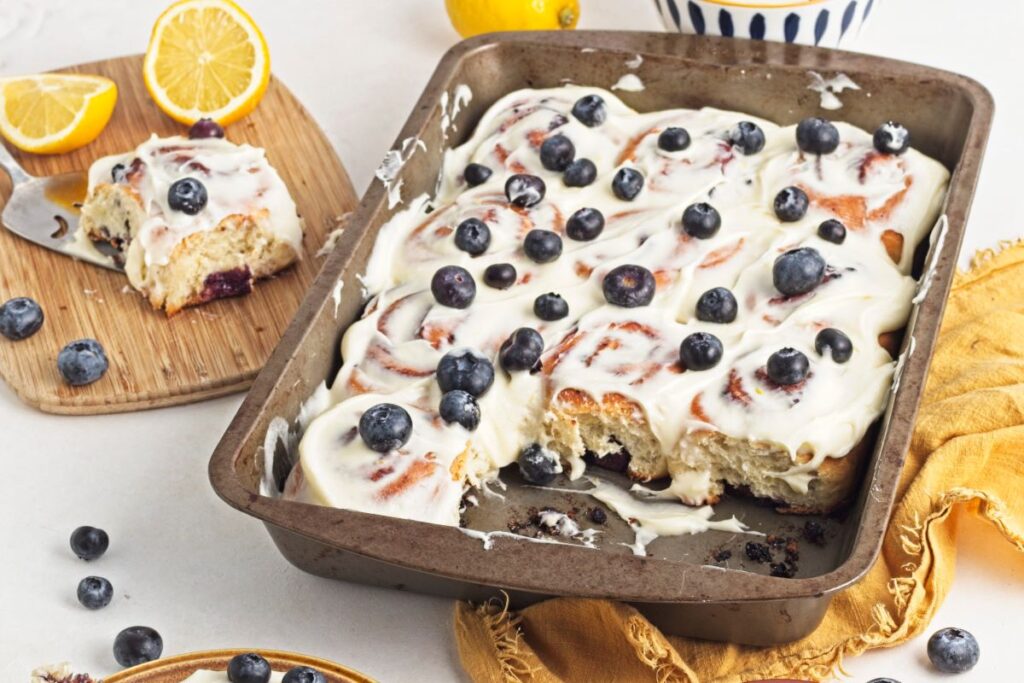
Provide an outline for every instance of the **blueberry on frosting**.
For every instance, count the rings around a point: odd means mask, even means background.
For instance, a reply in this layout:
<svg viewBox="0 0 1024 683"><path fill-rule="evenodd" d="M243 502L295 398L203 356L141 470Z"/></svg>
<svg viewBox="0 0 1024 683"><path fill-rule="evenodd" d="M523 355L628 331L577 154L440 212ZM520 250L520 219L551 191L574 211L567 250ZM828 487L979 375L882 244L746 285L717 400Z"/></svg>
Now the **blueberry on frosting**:
<svg viewBox="0 0 1024 683"><path fill-rule="evenodd" d="M488 266L485 270L483 276L484 283L489 287L501 290L507 289L516 283L517 276L517 272L514 266L510 263L496 263Z"/></svg>
<svg viewBox="0 0 1024 683"><path fill-rule="evenodd" d="M565 229L566 234L570 239L578 241L589 241L599 237L605 225L604 215L597 208L582 208L573 213L567 221Z"/></svg>
<svg viewBox="0 0 1024 683"><path fill-rule="evenodd" d="M479 406L474 396L466 391L458 390L453 390L443 394L439 407L439 415L448 424L456 423L470 431L474 431L479 424L481 415Z"/></svg>
<svg viewBox="0 0 1024 683"><path fill-rule="evenodd" d="M831 355L833 361L840 364L845 363L851 358L853 349L852 342L848 336L838 329L832 328L825 328L816 335L815 342L815 350L819 355L824 356L828 353Z"/></svg>
<svg viewBox="0 0 1024 683"><path fill-rule="evenodd" d="M431 279L431 291L437 302L443 306L459 309L464 309L470 306L475 297L476 291L475 281L467 270L459 266L450 265L439 268Z"/></svg>
<svg viewBox="0 0 1024 683"><path fill-rule="evenodd" d="M774 287L784 295L793 296L804 294L811 291L821 283L824 278L827 263L818 251L810 247L801 247L788 251L777 257L773 265L772 273Z"/></svg>
<svg viewBox="0 0 1024 683"><path fill-rule="evenodd" d="M459 224L454 235L455 244L457 248L474 256L482 255L487 249L491 240L491 234L487 225L481 220L477 218L468 218Z"/></svg>
<svg viewBox="0 0 1024 683"><path fill-rule="evenodd" d="M597 174L597 169L595 164L591 160L584 158L580 158L575 160L567 166L563 174L563 182L568 187L584 187L590 185L596 180Z"/></svg>
<svg viewBox="0 0 1024 683"><path fill-rule="evenodd" d="M804 380L809 372L809 362L805 354L790 347L786 347L771 354L766 365L767 376L775 383L784 386L794 385Z"/></svg>
<svg viewBox="0 0 1024 683"><path fill-rule="evenodd" d="M542 201L546 192L546 186L543 180L537 176L526 174L516 174L509 177L505 185L505 193L509 202L515 206L522 208L528 208L534 206Z"/></svg>
<svg viewBox="0 0 1024 683"><path fill-rule="evenodd" d="M679 127L668 127L659 134L657 142L659 149L666 151L673 152L681 151L687 149L691 142L690 135L686 129Z"/></svg>
<svg viewBox="0 0 1024 683"><path fill-rule="evenodd" d="M597 94L585 96L576 101L572 109L572 115L583 124L589 127L596 127L603 123L607 118L607 107L603 99Z"/></svg>
<svg viewBox="0 0 1024 683"><path fill-rule="evenodd" d="M538 363L543 352L544 345L543 338L535 329L523 327L516 330L501 346L499 352L499 362L502 368L508 372L518 372L532 370Z"/></svg>
<svg viewBox="0 0 1024 683"><path fill-rule="evenodd" d="M442 357L437 366L436 377L439 386L442 392L446 393L456 390L461 390L478 397L484 395L494 382L494 369L490 360L479 354L469 350L457 350L449 352Z"/></svg>
<svg viewBox="0 0 1024 683"><path fill-rule="evenodd" d="M841 221L834 219L829 219L822 222L817 229L817 233L819 237L829 242L836 244L841 244L845 241L847 230Z"/></svg>
<svg viewBox="0 0 1024 683"><path fill-rule="evenodd" d="M566 301L559 295L555 293L548 293L537 296L532 307L535 315L542 320L549 321L554 321L562 319L568 316L569 312L569 307Z"/></svg>
<svg viewBox="0 0 1024 683"><path fill-rule="evenodd" d="M168 206L173 210L182 212L189 215L198 215L206 205L208 200L207 190L199 180L189 177L177 180L169 186L167 199Z"/></svg>
<svg viewBox="0 0 1024 683"><path fill-rule="evenodd" d="M706 322L725 324L733 322L737 316L738 306L734 295L726 287L715 287L704 292L697 301L696 308L696 319Z"/></svg>
<svg viewBox="0 0 1024 683"><path fill-rule="evenodd" d="M809 207L809 199L807 195L801 188L794 186L789 186L780 191L775 197L773 205L776 216L783 222L793 222L798 221L806 215Z"/></svg>
<svg viewBox="0 0 1024 683"><path fill-rule="evenodd" d="M685 232L689 235L698 239L708 239L712 237L719 231L722 222L720 214L711 204L703 202L688 205L682 216L682 225Z"/></svg>
<svg viewBox="0 0 1024 683"><path fill-rule="evenodd" d="M685 337L680 346L680 362L685 369L691 371L702 371L715 367L721 359L723 354L723 346L721 342L716 336L706 332L696 332Z"/></svg>
<svg viewBox="0 0 1024 683"><path fill-rule="evenodd" d="M492 170L488 167L478 163L469 163L464 170L463 176L466 182L469 187L475 187L484 183L492 176Z"/></svg>
<svg viewBox="0 0 1024 683"><path fill-rule="evenodd" d="M644 177L640 172L635 169L626 167L619 170L614 177L612 183L612 189L615 196L624 201L632 201L637 197L643 188L644 184Z"/></svg>
<svg viewBox="0 0 1024 683"><path fill-rule="evenodd" d="M606 301L612 305L630 308L649 305L653 299L656 288L656 282L652 273L641 265L625 264L612 269L603 279L602 288Z"/></svg>
<svg viewBox="0 0 1024 683"><path fill-rule="evenodd" d="M761 151L765 145L765 136L763 130L755 123L748 121L739 121L730 131L728 137L733 147L745 155L752 155Z"/></svg>
<svg viewBox="0 0 1024 683"><path fill-rule="evenodd" d="M821 117L810 117L803 119L796 127L796 139L799 149L806 153L820 155L832 153L837 148L840 140L839 132L835 125Z"/></svg>
<svg viewBox="0 0 1024 683"><path fill-rule="evenodd" d="M899 123L892 121L888 121L879 126L873 134L873 145L880 153L898 155L902 154L908 149L910 142L910 134L906 127Z"/></svg>
<svg viewBox="0 0 1024 683"><path fill-rule="evenodd" d="M566 170L575 158L575 147L569 138L564 135L558 134L545 139L540 148L540 160L544 168L551 171L561 172Z"/></svg>
<svg viewBox="0 0 1024 683"><path fill-rule="evenodd" d="M364 412L359 419L358 432L365 444L372 450L383 453L398 449L407 443L411 435L413 426L409 413L403 407L390 403L382 403L373 406Z"/></svg>
<svg viewBox="0 0 1024 683"><path fill-rule="evenodd" d="M547 449L543 448L540 444L534 443L523 449L519 454L518 463L520 472L524 480L531 484L538 485L545 485L553 481L557 473L561 470L557 455Z"/></svg>
<svg viewBox="0 0 1024 683"><path fill-rule="evenodd" d="M524 240L523 247L526 256L535 262L542 264L549 263L558 259L562 252L562 241L558 234L550 230L534 229L528 232Z"/></svg>

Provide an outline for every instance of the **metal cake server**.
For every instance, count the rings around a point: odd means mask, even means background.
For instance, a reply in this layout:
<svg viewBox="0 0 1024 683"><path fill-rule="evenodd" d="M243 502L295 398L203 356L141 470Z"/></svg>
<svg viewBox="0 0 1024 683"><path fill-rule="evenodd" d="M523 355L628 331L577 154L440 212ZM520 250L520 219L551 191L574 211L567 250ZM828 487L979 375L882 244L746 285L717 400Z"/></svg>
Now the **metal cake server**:
<svg viewBox="0 0 1024 683"><path fill-rule="evenodd" d="M85 199L88 182L86 173L81 171L46 177L36 177L29 174L20 166L4 145L0 142L0 165L10 177L13 185L11 196L4 207L0 220L7 229L23 238L49 249L105 268L122 271L120 254L107 245L94 243L78 231L81 202Z"/></svg>

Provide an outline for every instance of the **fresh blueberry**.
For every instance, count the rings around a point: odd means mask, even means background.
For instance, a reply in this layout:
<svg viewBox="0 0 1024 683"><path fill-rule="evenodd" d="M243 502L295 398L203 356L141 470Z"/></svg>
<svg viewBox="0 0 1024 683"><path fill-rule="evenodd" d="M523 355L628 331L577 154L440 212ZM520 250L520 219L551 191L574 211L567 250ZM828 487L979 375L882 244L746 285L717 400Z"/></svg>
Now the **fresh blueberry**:
<svg viewBox="0 0 1024 683"><path fill-rule="evenodd" d="M640 265L625 264L612 269L603 279L602 288L606 300L613 305L629 308L649 305L653 299L656 288L655 276L647 269Z"/></svg>
<svg viewBox="0 0 1024 683"><path fill-rule="evenodd" d="M941 672L957 674L969 671L977 664L980 657L980 648L978 642L972 634L962 629L956 628L943 628L933 634L929 639L927 645L927 654L932 664Z"/></svg>
<svg viewBox="0 0 1024 683"><path fill-rule="evenodd" d="M70 546L75 555L83 560L89 561L97 559L105 553L109 546L109 536L104 530L90 526L81 526L74 530L70 538Z"/></svg>
<svg viewBox="0 0 1024 683"><path fill-rule="evenodd" d="M182 212L188 215L198 215L207 204L208 196L205 186L195 178L188 177L177 180L169 186L167 199L169 207L173 210Z"/></svg>
<svg viewBox="0 0 1024 683"><path fill-rule="evenodd" d="M737 302L733 294L726 287L715 287L704 292L697 301L696 308L696 319L707 322L727 324L733 322L736 318L738 310Z"/></svg>
<svg viewBox="0 0 1024 683"><path fill-rule="evenodd" d="M574 160L565 170L563 176L564 184L569 187L584 187L593 183L597 176L597 169L595 164L591 160L584 158Z"/></svg>
<svg viewBox="0 0 1024 683"><path fill-rule="evenodd" d="M880 126L874 133L873 138L873 144L876 150L883 153L897 155L903 154L908 148L910 143L910 134L907 128L901 124L893 121L887 121Z"/></svg>
<svg viewBox="0 0 1024 683"><path fill-rule="evenodd" d="M489 228L483 221L477 218L468 218L460 223L455 231L454 240L457 248L468 253L474 257L484 253L490 245L491 235Z"/></svg>
<svg viewBox="0 0 1024 683"><path fill-rule="evenodd" d="M866 683L901 683L895 679L887 677L883 677L881 678L874 678Z"/></svg>
<svg viewBox="0 0 1024 683"><path fill-rule="evenodd" d="M794 222L803 218L809 207L809 199L806 193L800 188L794 186L790 186L781 190L776 196L774 200L774 210L777 217L784 222Z"/></svg>
<svg viewBox="0 0 1024 683"><path fill-rule="evenodd" d="M809 117L802 120L796 128L796 139L799 149L806 153L820 155L832 153L837 148L840 140L838 130L834 124L821 117Z"/></svg>
<svg viewBox="0 0 1024 683"><path fill-rule="evenodd" d="M126 165L119 163L113 166L111 170L111 179L113 183L122 183L125 181L126 173Z"/></svg>
<svg viewBox="0 0 1024 683"><path fill-rule="evenodd" d="M480 408L474 396L468 392L460 390L454 390L443 394L439 408L439 414L446 423L457 423L470 431L475 430L479 424L480 418Z"/></svg>
<svg viewBox="0 0 1024 683"><path fill-rule="evenodd" d="M464 177L469 187L475 187L484 183L492 176L492 170L488 167L478 163L469 163L464 170Z"/></svg>
<svg viewBox="0 0 1024 683"><path fill-rule="evenodd" d="M565 229L566 235L571 239L578 241L589 241L598 237L603 230L605 223L604 215L597 208L582 208L573 213L567 221Z"/></svg>
<svg viewBox="0 0 1024 683"><path fill-rule="evenodd" d="M811 291L821 283L824 277L827 263L818 251L810 247L800 247L786 252L777 257L773 265L772 276L774 285L778 291L787 296L794 296L804 294Z"/></svg>
<svg viewBox="0 0 1024 683"><path fill-rule="evenodd" d="M543 352L544 344L542 337L535 329L524 327L516 330L501 346L499 352L499 362L502 368L508 372L516 372L532 370L538 363Z"/></svg>
<svg viewBox="0 0 1024 683"><path fill-rule="evenodd" d="M95 339L82 339L68 343L59 353L57 359L58 370L66 382L74 386L86 385L99 379L108 370L108 361L103 348Z"/></svg>
<svg viewBox="0 0 1024 683"><path fill-rule="evenodd" d="M223 127L216 122L209 118L200 118L189 128L188 135L189 139L220 138L225 138L225 133Z"/></svg>
<svg viewBox="0 0 1024 683"><path fill-rule="evenodd" d="M719 230L721 226L721 217L718 211L711 205L705 202L690 204L684 211L682 219L682 225L685 232L698 239L708 239L714 236Z"/></svg>
<svg viewBox="0 0 1024 683"><path fill-rule="evenodd" d="M114 658L121 666L126 668L139 665L157 659L161 656L163 648L163 642L159 633L150 627L142 626L134 626L123 629L115 638L113 649Z"/></svg>
<svg viewBox="0 0 1024 683"><path fill-rule="evenodd" d="M89 576L82 579L79 584L77 590L77 598L82 605L91 610L101 609L109 604L113 596L113 588L111 583L106 578L94 576Z"/></svg>
<svg viewBox="0 0 1024 683"><path fill-rule="evenodd" d="M29 297L19 297L9 300L0 306L0 333L12 340L23 340L35 334L40 328L44 321L44 314L39 304Z"/></svg>
<svg viewBox="0 0 1024 683"><path fill-rule="evenodd" d="M807 377L809 370L809 361L805 354L789 346L772 353L768 360L766 368L768 377L775 383L779 385L793 385L802 381Z"/></svg>
<svg viewBox="0 0 1024 683"><path fill-rule="evenodd" d="M612 189L615 196L624 201L633 201L641 191L644 185L645 178L640 172L635 169L626 167L619 170L614 177L612 183Z"/></svg>
<svg viewBox="0 0 1024 683"><path fill-rule="evenodd" d="M548 293L537 296L534 302L533 309L536 316L542 320L549 321L554 321L562 319L568 316L569 312L569 308L567 302L559 295L555 293Z"/></svg>
<svg viewBox="0 0 1024 683"><path fill-rule="evenodd" d="M815 349L818 354L822 356L829 352L834 362L842 364L847 362L851 358L853 350L852 342L848 336L839 330L834 328L825 328L816 335L815 342Z"/></svg>
<svg viewBox="0 0 1024 683"><path fill-rule="evenodd" d="M495 374L492 362L482 355L468 349L450 351L442 357L437 366L436 377L439 387L444 394L456 390L461 390L478 397L486 393L493 383Z"/></svg>
<svg viewBox="0 0 1024 683"><path fill-rule="evenodd" d="M845 240L847 231L843 223L835 219L829 219L822 222L819 226L817 232L819 237L829 242L836 244L842 244Z"/></svg>
<svg viewBox="0 0 1024 683"><path fill-rule="evenodd" d="M526 482L536 485L546 485L553 481L557 473L561 471L557 455L548 449L543 448L540 444L534 443L521 450L518 460L518 464L521 475Z"/></svg>
<svg viewBox="0 0 1024 683"><path fill-rule="evenodd" d="M545 139L540 148L540 160L544 168L551 171L561 172L566 170L575 158L575 148L571 140L564 135L556 134Z"/></svg>
<svg viewBox="0 0 1024 683"><path fill-rule="evenodd" d="M765 145L765 136L763 130L755 123L748 121L740 121L729 133L729 140L734 148L738 149L743 155L752 155L761 151Z"/></svg>
<svg viewBox="0 0 1024 683"><path fill-rule="evenodd" d="M572 109L572 115L585 125L589 127L594 127L603 123L607 118L607 108L603 99L597 95L588 95L579 99L574 105Z"/></svg>
<svg viewBox="0 0 1024 683"><path fill-rule="evenodd" d="M485 270L483 276L484 283L489 287L502 290L507 289L515 283L517 278L517 272L514 266L509 263L496 263L488 266Z"/></svg>
<svg viewBox="0 0 1024 683"><path fill-rule="evenodd" d="M543 180L537 176L526 174L516 174L509 177L505 185L505 194L511 204L523 208L531 207L543 200L546 192L546 186Z"/></svg>
<svg viewBox="0 0 1024 683"><path fill-rule="evenodd" d="M383 453L395 450L407 443L411 435L413 427L411 417L405 409L397 405L388 403L383 403L372 406L361 415L358 426L358 431L364 442L370 449Z"/></svg>
<svg viewBox="0 0 1024 683"><path fill-rule="evenodd" d="M563 246L562 241L558 234L550 230L534 229L528 232L524 240L523 246L526 256L535 262L542 264L554 261L561 255Z"/></svg>
<svg viewBox="0 0 1024 683"><path fill-rule="evenodd" d="M306 666L300 666L289 670L282 679L282 683L328 683L323 673Z"/></svg>
<svg viewBox="0 0 1024 683"><path fill-rule="evenodd" d="M459 309L464 309L470 306L475 298L476 286L471 274L465 269L459 266L450 265L439 268L431 279L431 291L438 303L447 307Z"/></svg>
<svg viewBox="0 0 1024 683"><path fill-rule="evenodd" d="M234 656L229 662L227 670L227 676L230 683L268 683L272 672L270 665L265 658L255 653L247 653Z"/></svg>
<svg viewBox="0 0 1024 683"><path fill-rule="evenodd" d="M689 335L683 340L680 346L680 360L683 367L691 371L701 371L709 369L717 365L721 360L723 353L723 345L717 337L707 332L697 332Z"/></svg>
<svg viewBox="0 0 1024 683"><path fill-rule="evenodd" d="M670 127L663 130L659 135L657 142L659 148L665 151L674 152L681 151L687 149L691 143L691 139L688 131L680 127Z"/></svg>

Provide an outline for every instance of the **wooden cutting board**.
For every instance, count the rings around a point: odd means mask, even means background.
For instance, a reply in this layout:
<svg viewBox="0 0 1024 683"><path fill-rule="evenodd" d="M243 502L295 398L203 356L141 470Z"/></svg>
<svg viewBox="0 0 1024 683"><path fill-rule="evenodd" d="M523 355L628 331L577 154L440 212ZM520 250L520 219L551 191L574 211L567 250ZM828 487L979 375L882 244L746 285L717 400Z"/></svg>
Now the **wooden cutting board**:
<svg viewBox="0 0 1024 683"><path fill-rule="evenodd" d="M30 296L42 305L45 325L31 339L14 342L0 336L0 374L23 401L49 413L90 414L130 411L198 401L246 389L269 356L325 258L316 255L327 238L358 201L345 170L316 122L282 83L272 78L264 99L251 115L227 128L227 139L263 147L293 195L305 224L304 254L301 262L275 277L258 283L247 297L220 300L184 311L171 318L154 309L128 285L125 275L89 265L50 251L0 229L0 302L19 296ZM94 142L66 155L40 156L11 151L30 174L47 175L86 169L99 156L131 150L152 133L162 136L184 133L186 129L163 114L150 99L142 81L142 55L71 67L62 71L102 75L117 82L119 99L110 124ZM98 339L106 349L111 367L99 381L83 387L71 387L62 380L56 368L56 355L67 342L86 337ZM0 208L10 195L9 178L0 170Z"/></svg>

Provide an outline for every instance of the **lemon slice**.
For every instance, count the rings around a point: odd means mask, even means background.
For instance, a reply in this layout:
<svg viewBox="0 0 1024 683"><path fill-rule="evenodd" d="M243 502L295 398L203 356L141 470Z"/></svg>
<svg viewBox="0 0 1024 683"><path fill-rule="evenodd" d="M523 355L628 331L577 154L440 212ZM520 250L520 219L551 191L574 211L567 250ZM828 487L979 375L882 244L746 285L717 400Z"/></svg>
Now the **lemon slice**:
<svg viewBox="0 0 1024 683"><path fill-rule="evenodd" d="M38 75L0 79L0 134L21 150L34 153L49 154L68 152L89 143L101 133L111 117L117 98L117 86L112 80L96 76L59 74Z"/></svg>
<svg viewBox="0 0 1024 683"><path fill-rule="evenodd" d="M256 24L242 9L229 0L181 0L168 7L155 23L145 57L143 71L145 84L152 98L165 113L179 122L190 124L205 116L225 125L241 118L253 110L263 96L270 78L270 58L265 39Z"/></svg>

